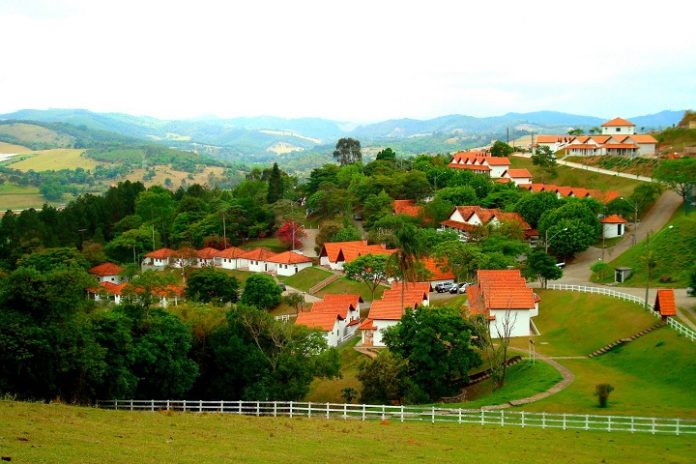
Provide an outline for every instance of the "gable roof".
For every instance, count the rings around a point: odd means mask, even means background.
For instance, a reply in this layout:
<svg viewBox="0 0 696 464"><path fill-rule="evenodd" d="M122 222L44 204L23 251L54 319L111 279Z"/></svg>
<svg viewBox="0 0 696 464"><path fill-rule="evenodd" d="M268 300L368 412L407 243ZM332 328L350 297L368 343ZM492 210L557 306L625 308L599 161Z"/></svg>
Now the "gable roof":
<svg viewBox="0 0 696 464"><path fill-rule="evenodd" d="M496 157L493 156L485 158L484 162L488 164L490 166L506 166L511 164L509 158L505 157Z"/></svg>
<svg viewBox="0 0 696 464"><path fill-rule="evenodd" d="M291 251L286 251L266 258L266 261L281 264L290 264L311 263L312 259L304 255Z"/></svg>
<svg viewBox="0 0 696 464"><path fill-rule="evenodd" d="M215 257L231 259L239 258L248 251L232 246L221 250L216 250Z"/></svg>
<svg viewBox="0 0 696 464"><path fill-rule="evenodd" d="M507 173L510 178L531 178L533 177L529 170L523 168L521 169L509 169L508 168Z"/></svg>
<svg viewBox="0 0 696 464"><path fill-rule="evenodd" d="M303 325L310 328L318 328L324 331L332 331L337 320L344 320L344 318L339 314L335 312L312 312L300 312L295 323L299 325Z"/></svg>
<svg viewBox="0 0 696 464"><path fill-rule="evenodd" d="M537 144L542 143L546 144L557 143L569 143L576 137L568 135L538 135L533 138Z"/></svg>
<svg viewBox="0 0 696 464"><path fill-rule="evenodd" d="M442 270L442 267L446 267L446 260L440 264L435 258L429 257L422 260L425 268L430 274L428 277L428 281L433 281L454 279L455 277L454 272Z"/></svg>
<svg viewBox="0 0 696 464"><path fill-rule="evenodd" d="M526 281L517 268L512 270L481 270L477 271L478 283L467 288L469 306L472 313L488 315L491 320L490 310L500 309L505 310L533 310L538 299L531 289L526 286Z"/></svg>
<svg viewBox="0 0 696 464"><path fill-rule="evenodd" d="M631 138L635 143L640 144L657 144L657 140L651 135L647 134L633 134L635 135L631 135Z"/></svg>
<svg viewBox="0 0 696 464"><path fill-rule="evenodd" d="M476 171L487 172L491 170L489 166L485 165L471 164L465 164L449 163L448 167L457 169L468 170Z"/></svg>
<svg viewBox="0 0 696 464"><path fill-rule="evenodd" d="M658 290L657 293L655 303L655 311L659 312L661 316L676 316L677 314L675 301L674 290L672 289L667 289L663 290Z"/></svg>
<svg viewBox="0 0 696 464"><path fill-rule="evenodd" d="M327 256L330 262L336 262L340 251L343 246L356 245L367 245L367 241L360 240L362 241L332 242L325 242L322 247L320 255L322 257Z"/></svg>
<svg viewBox="0 0 696 464"><path fill-rule="evenodd" d="M619 215L615 214L614 214L607 216L600 221L601 223L626 224L627 224L627 222L624 218Z"/></svg>
<svg viewBox="0 0 696 464"><path fill-rule="evenodd" d="M177 253L173 250L168 248L160 248L162 249L155 250L144 255L148 258L159 259L166 259L171 257L176 256Z"/></svg>
<svg viewBox="0 0 696 464"><path fill-rule="evenodd" d="M358 308L359 303L364 302L360 294L324 294L323 301L327 302L346 303L351 304L354 308Z"/></svg>
<svg viewBox="0 0 696 464"><path fill-rule="evenodd" d="M196 251L196 256L201 259L212 259L218 256L219 250L210 247L206 247L204 248Z"/></svg>
<svg viewBox="0 0 696 464"><path fill-rule="evenodd" d="M93 267L87 271L88 273L102 277L106 276L117 275L123 272L123 268L114 263L106 262Z"/></svg>
<svg viewBox="0 0 696 464"><path fill-rule="evenodd" d="M393 209L395 214L401 214L413 217L418 217L421 213L423 209L422 206L416 204L415 200L393 200Z"/></svg>
<svg viewBox="0 0 696 464"><path fill-rule="evenodd" d="M265 261L276 254L265 248L257 248L246 252L240 256L240 258L257 261Z"/></svg>
<svg viewBox="0 0 696 464"><path fill-rule="evenodd" d="M611 120L607 121L600 126L604 127L608 127L627 126L635 126L635 124L625 119L617 117Z"/></svg>
<svg viewBox="0 0 696 464"><path fill-rule="evenodd" d="M483 208L479 206L456 206L450 215L450 218L455 211L458 211L465 221L469 221L475 213L481 222L485 225L495 219L502 222L513 222L519 224L523 230L531 230L531 227L518 212L504 212L496 208ZM450 219L448 219L439 223L445 226L454 228L468 232L472 231L478 225L465 223Z"/></svg>

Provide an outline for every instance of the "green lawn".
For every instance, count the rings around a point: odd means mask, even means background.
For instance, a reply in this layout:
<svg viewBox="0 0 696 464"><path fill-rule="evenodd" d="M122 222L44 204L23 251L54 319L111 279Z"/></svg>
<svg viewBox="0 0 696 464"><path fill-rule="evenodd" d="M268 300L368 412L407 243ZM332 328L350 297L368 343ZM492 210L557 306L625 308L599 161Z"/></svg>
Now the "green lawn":
<svg viewBox="0 0 696 464"><path fill-rule="evenodd" d="M225 269L219 268L220 271L232 276L238 279L242 284L251 276L255 274L254 272L246 271L235 269Z"/></svg>
<svg viewBox="0 0 696 464"><path fill-rule="evenodd" d="M4 212L9 209L41 208L44 203L52 203L47 202L37 187L29 186L21 186L6 182L0 185L0 211Z"/></svg>
<svg viewBox="0 0 696 464"><path fill-rule="evenodd" d="M542 335L534 337L537 351L543 354L558 356L581 356L586 355L620 338L628 337L656 323L658 321L639 305L610 297L583 293L547 290L536 290L541 298L539 315L532 320ZM528 337L513 338L513 346L528 349Z"/></svg>
<svg viewBox="0 0 696 464"><path fill-rule="evenodd" d="M434 307L442 307L444 306L460 308L467 302L467 294L461 294L450 298L439 300L431 300L430 305Z"/></svg>
<svg viewBox="0 0 696 464"><path fill-rule="evenodd" d="M457 407L475 409L485 406L507 403L512 400L525 398L544 391L561 381L562 377L556 369L544 362L537 362L533 364L529 361L524 361L508 368L505 385L494 393L490 379L471 386L467 390L467 395L471 400L459 403L445 403L438 405L444 407ZM511 352L511 356L517 354Z"/></svg>
<svg viewBox="0 0 696 464"><path fill-rule="evenodd" d="M640 184L640 181L582 170L559 165L556 167L557 173L557 177L552 177L542 168L533 164L531 159L516 157L510 157L512 168L526 168L534 175L533 182L538 183L545 183L566 186L570 186L597 189L604 191L614 190L619 192L620 195L626 196L631 194L636 186Z"/></svg>
<svg viewBox="0 0 696 464"><path fill-rule="evenodd" d="M278 276L279 280L292 287L300 290L306 292L313 286L331 276L332 273L323 269L316 267L305 269L290 277Z"/></svg>
<svg viewBox="0 0 696 464"><path fill-rule="evenodd" d="M325 293L340 294L360 294L365 301L372 301L372 296L366 284L359 282L350 280L342 276L341 278L327 286L316 295L321 298ZM375 299L380 299L384 291L388 288L380 285L375 292Z"/></svg>
<svg viewBox="0 0 696 464"><path fill-rule="evenodd" d="M80 463L158 463L169 462L200 464L227 462L260 463L342 463L348 461L390 463L452 462L498 464L514 462L541 464L560 462L630 464L645 462L691 463L696 452L696 441L691 437L642 434L572 431L471 425L412 423L407 424L294 418L240 417L230 414L164 413L113 411L62 405L0 401L0 455L18 463L51 464Z"/></svg>
<svg viewBox="0 0 696 464"><path fill-rule="evenodd" d="M651 235L649 243L643 241L632 247L609 263L613 267L624 266L633 268L633 276L620 286L643 287L647 279L647 270L644 258L649 250L654 254L656 265L651 273L651 286L682 288L688 286L689 272L696 262L696 214L692 213L686 216L681 208L669 222L668 226ZM609 275L602 279L597 279L594 281L609 282L613 281L613 275ZM660 280L669 277L672 282Z"/></svg>
<svg viewBox="0 0 696 464"><path fill-rule="evenodd" d="M685 339L669 328L662 328L596 359L558 360L575 374L575 381L566 389L542 401L526 406L525 410L632 415L680 417L696 418L696 395L693 390L696 383L696 344ZM597 400L594 396L595 384L610 383L616 390L609 396L609 408L603 410L597 407Z"/></svg>
<svg viewBox="0 0 696 464"><path fill-rule="evenodd" d="M356 378L360 364L369 360L366 355L361 354L354 350L355 345L360 341L360 333L356 337L340 347L339 351L341 363L341 378L333 379L316 379L312 382L309 393L305 400L315 402L327 402L344 403L341 392L345 387L352 387L359 393L362 389L362 385Z"/></svg>
<svg viewBox="0 0 696 464"><path fill-rule="evenodd" d="M258 239L247 241L240 247L246 250L249 250L261 247L266 248L274 252L280 252L287 251L288 247L281 243L279 239L275 237L267 237L269 238Z"/></svg>

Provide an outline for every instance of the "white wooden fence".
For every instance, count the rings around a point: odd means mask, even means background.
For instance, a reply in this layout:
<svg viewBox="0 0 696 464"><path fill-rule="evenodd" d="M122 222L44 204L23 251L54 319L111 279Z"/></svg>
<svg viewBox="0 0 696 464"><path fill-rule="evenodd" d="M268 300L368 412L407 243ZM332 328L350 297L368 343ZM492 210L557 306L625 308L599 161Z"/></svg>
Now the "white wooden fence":
<svg viewBox="0 0 696 464"><path fill-rule="evenodd" d="M429 407L351 404L272 401L213 401L191 400L109 400L96 402L98 408L132 411L159 411L164 410L197 413L223 413L252 416L289 417L298 417L352 420L387 420L401 422L447 423L550 428L567 430L571 429L600 431L683 435L696 434L696 420L691 419L555 413L495 410L494 411Z"/></svg>
<svg viewBox="0 0 696 464"><path fill-rule="evenodd" d="M645 299L637 296L619 292L609 288L566 284L548 284L546 289L555 290L560 290L575 291L609 296L636 303L645 308ZM696 332L690 328L669 316L666 324L691 341L696 343ZM648 303L647 308L651 314L658 318L661 316L655 311L653 305Z"/></svg>

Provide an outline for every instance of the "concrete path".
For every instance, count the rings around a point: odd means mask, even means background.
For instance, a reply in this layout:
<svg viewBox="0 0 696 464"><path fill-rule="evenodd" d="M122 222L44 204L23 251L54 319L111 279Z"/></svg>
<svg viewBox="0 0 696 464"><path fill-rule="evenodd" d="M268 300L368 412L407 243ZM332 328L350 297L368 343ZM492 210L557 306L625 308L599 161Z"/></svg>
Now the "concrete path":
<svg viewBox="0 0 696 464"><path fill-rule="evenodd" d="M536 353L537 359L550 365L556 369L562 375L562 380L547 390L525 398L514 400L503 404L488 406L484 406L480 409L487 410L497 410L529 404L549 397L565 389L574 381L575 377L573 373L568 369L560 364L552 358ZM527 353L527 350L513 347L509 347L509 350ZM589 359L585 357L580 359Z"/></svg>
<svg viewBox="0 0 696 464"><path fill-rule="evenodd" d="M320 301L321 301L321 299L308 293L298 289L286 285L286 294L295 293L297 293L303 295L306 303L314 303Z"/></svg>
<svg viewBox="0 0 696 464"><path fill-rule="evenodd" d="M587 165L580 163L571 162L558 159L556 164L576 169L599 173L612 176L616 176L639 181L650 182L655 182L657 181L649 177L648 177L614 171ZM531 158L531 153L514 153L513 156L524 158Z"/></svg>

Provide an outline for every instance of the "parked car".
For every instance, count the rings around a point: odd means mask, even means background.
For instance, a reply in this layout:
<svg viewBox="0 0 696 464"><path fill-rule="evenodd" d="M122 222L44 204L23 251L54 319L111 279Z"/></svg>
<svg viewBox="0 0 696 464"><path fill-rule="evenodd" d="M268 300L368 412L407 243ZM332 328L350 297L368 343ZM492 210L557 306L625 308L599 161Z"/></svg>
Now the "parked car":
<svg viewBox="0 0 696 464"><path fill-rule="evenodd" d="M438 293L444 293L449 292L451 288L455 285L453 282L443 282L445 283L440 283L435 286L435 291Z"/></svg>
<svg viewBox="0 0 696 464"><path fill-rule="evenodd" d="M469 282L459 282L461 283L456 283L450 288L449 293L454 294L461 294L465 293L467 288L470 284Z"/></svg>

